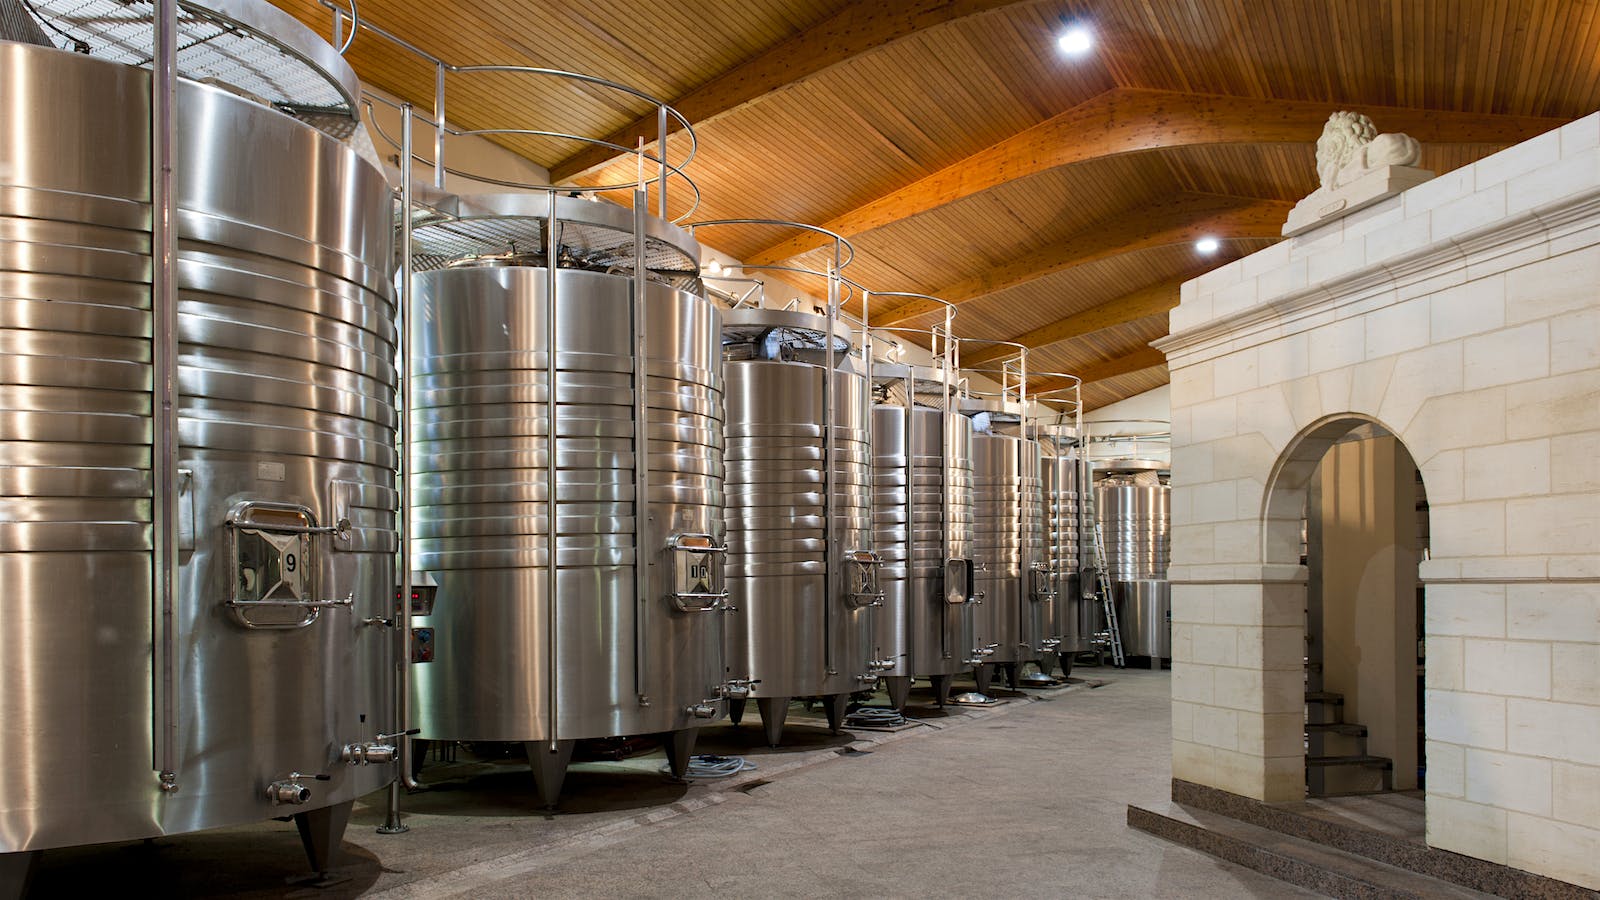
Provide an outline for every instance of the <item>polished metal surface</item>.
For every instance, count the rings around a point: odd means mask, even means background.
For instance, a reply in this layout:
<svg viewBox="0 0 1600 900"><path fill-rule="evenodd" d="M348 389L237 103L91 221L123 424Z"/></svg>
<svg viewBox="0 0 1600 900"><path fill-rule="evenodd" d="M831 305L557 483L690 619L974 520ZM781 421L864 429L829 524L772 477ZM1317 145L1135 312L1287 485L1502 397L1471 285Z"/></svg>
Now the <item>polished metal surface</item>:
<svg viewBox="0 0 1600 900"><path fill-rule="evenodd" d="M934 408L876 405L872 411L873 506L874 545L885 561L881 578L886 600L874 623L876 657L894 665L883 675L921 677L952 675L967 670L974 641L974 604L970 602L970 562L973 550L972 432L970 419L956 414L949 419L951 481L946 485L942 434L947 422L945 413ZM950 510L947 530L945 509Z"/></svg>
<svg viewBox="0 0 1600 900"><path fill-rule="evenodd" d="M1112 584L1125 655L1171 659L1171 597L1170 582L1164 580L1142 579L1131 581L1120 581Z"/></svg>
<svg viewBox="0 0 1600 900"><path fill-rule="evenodd" d="M0 109L27 113L0 118L0 552L8 641L0 666L0 852L156 836L286 815L267 795L268 785L306 774L303 812L353 800L389 782L394 767L343 762L340 749L391 731L392 637L379 620L393 609L395 385L390 200L382 174L348 147L294 119L215 87L179 82L174 153L178 310L178 592L174 623L174 792L160 790L152 579L151 237L149 72L80 55L16 43L0 43Z"/></svg>
<svg viewBox="0 0 1600 900"><path fill-rule="evenodd" d="M815 350L832 331L826 316L777 310L735 310L724 314L727 493L727 582L732 610L727 615L727 678L751 681L751 697L785 697L843 694L868 688L874 683L872 631L875 598L860 589L864 565L847 556L870 549L868 414L871 398L857 359L836 351L831 404L824 403L826 354ZM832 510L827 507L826 424L830 409L833 429Z"/></svg>
<svg viewBox="0 0 1600 900"><path fill-rule="evenodd" d="M1042 660L1056 648L1059 638L1045 543L1046 516L1040 444L1035 440L1003 434L980 433L973 436L974 508L976 583L984 598L976 613L974 650L992 648L994 652L982 654L985 662L1006 664Z"/></svg>
<svg viewBox="0 0 1600 900"><path fill-rule="evenodd" d="M1083 466L1075 448L1067 448L1059 452L1044 456L1042 478L1047 518L1046 537L1046 554L1055 589L1054 609L1056 635L1061 641L1057 649L1062 654L1092 650L1091 638L1098 629L1093 619L1085 622L1086 608L1095 606L1082 598L1080 573L1082 545L1080 539L1083 512L1080 492Z"/></svg>
<svg viewBox="0 0 1600 900"><path fill-rule="evenodd" d="M1097 481L1095 499L1109 576L1113 584L1125 652L1132 656L1170 656L1170 589L1165 585L1170 558L1170 486L1160 483L1154 470L1116 475Z"/></svg>
<svg viewBox="0 0 1600 900"><path fill-rule="evenodd" d="M1170 557L1170 487L1163 484L1132 484L1119 477L1099 481L1096 485L1096 503L1109 576L1114 581L1130 581L1166 578Z"/></svg>
<svg viewBox="0 0 1600 900"><path fill-rule="evenodd" d="M631 328L634 278L578 269L490 265L439 269L415 275L418 328L414 365L413 462L415 565L439 582L435 609L417 622L435 629L435 661L414 667L416 724L425 740L552 741L672 731L705 725L695 708L722 712L721 603L685 608L675 600L675 537L723 535L723 409L718 310L703 296L649 282L643 398L637 398ZM640 519L634 469L636 398L648 412L647 497ZM556 440L553 471L548 428L552 395L547 331L550 289L556 290ZM552 498L559 522L555 603L549 591ZM642 593L636 590L636 565L644 565Z"/></svg>

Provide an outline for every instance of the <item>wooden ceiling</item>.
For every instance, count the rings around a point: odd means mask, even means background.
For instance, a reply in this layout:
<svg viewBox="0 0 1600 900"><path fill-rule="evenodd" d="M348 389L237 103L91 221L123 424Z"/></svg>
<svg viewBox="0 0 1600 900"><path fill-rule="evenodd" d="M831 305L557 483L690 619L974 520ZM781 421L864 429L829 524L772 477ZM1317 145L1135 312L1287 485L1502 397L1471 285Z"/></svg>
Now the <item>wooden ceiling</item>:
<svg viewBox="0 0 1600 900"><path fill-rule="evenodd" d="M700 150L690 170L704 197L692 219L766 217L822 224L850 238L858 252L849 277L878 290L927 292L959 303L958 332L968 338L1017 340L1034 347L1029 370L1083 375L1085 405L1092 409L1166 383L1166 368L1147 342L1163 335L1182 280L1273 243L1291 204L1315 188L1314 142L1329 112L1343 107L1368 113L1382 131L1404 131L1424 142L1424 165L1441 174L1600 107L1600 0L695 0L674 4L638 0L362 0L362 15L450 62L538 65L600 74L668 100L695 121ZM653 107L604 91L502 76L451 76L447 109L458 126L533 128L596 135L627 146L655 130ZM601 184L632 179L632 160L547 137L503 141L566 183ZM364 35L348 56L365 81L428 108L433 97L433 71ZM746 262L822 267L827 250L769 228L727 228L705 232L704 241ZM1091 27L1097 45L1081 59L1059 54L1054 40L1068 21ZM925 328L932 320L921 303L872 309L872 323ZM310 0L274 0L326 33L328 12ZM1203 258L1192 247L1202 234L1221 239L1219 253ZM967 360L998 366L998 355L975 342ZM687 191L668 191L673 215L687 211ZM669 143L675 159L687 151L681 135Z"/></svg>

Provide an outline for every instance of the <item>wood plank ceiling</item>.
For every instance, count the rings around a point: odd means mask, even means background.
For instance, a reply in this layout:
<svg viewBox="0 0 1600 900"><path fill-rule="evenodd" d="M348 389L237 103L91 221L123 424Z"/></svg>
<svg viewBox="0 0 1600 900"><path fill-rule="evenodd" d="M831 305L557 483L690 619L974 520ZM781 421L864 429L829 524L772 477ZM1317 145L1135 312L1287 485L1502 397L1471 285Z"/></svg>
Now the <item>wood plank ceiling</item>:
<svg viewBox="0 0 1600 900"><path fill-rule="evenodd" d="M1166 383L1166 368L1147 342L1163 335L1182 280L1272 244L1291 204L1315 188L1314 142L1329 111L1343 107L1368 113L1383 131L1406 131L1424 142L1424 165L1440 174L1595 110L1600 103L1600 0L696 0L672 5L650 0L363 0L362 15L450 62L540 65L602 75L669 100L694 119L701 149L690 171L705 197L692 218L769 217L823 224L850 237L858 254L849 276L877 290L929 292L959 303L958 332L966 338L1019 340L1034 347L1030 370L1083 374L1085 406L1095 408ZM627 146L655 127L650 105L553 82L480 76L450 82L448 113L460 127L525 127L597 135ZM633 162L545 137L504 141L564 183L597 184L630 179ZM434 73L366 36L349 55L366 82L429 108ZM745 261L821 267L824 250L754 226L706 232L707 243ZM924 304L873 309L872 323L924 328L932 321ZM1096 46L1080 59L1058 53L1055 39L1068 22L1092 28ZM274 0L325 33L328 13L310 0ZM1222 241L1218 254L1201 257L1192 246L1204 234ZM968 360L995 366L999 355L974 342ZM686 191L668 195L674 215L686 210Z"/></svg>

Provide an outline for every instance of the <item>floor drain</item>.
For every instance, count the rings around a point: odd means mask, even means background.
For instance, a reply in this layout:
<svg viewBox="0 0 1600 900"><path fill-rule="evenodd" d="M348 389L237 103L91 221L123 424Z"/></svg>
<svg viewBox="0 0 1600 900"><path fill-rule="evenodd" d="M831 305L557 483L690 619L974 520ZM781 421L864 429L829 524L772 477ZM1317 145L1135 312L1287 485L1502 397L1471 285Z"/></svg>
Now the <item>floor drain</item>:
<svg viewBox="0 0 1600 900"><path fill-rule="evenodd" d="M851 746L839 747L837 751L837 755L846 756L869 755L872 751L858 749Z"/></svg>
<svg viewBox="0 0 1600 900"><path fill-rule="evenodd" d="M738 791L748 794L758 788L768 785L772 781L765 779L754 779L737 787Z"/></svg>

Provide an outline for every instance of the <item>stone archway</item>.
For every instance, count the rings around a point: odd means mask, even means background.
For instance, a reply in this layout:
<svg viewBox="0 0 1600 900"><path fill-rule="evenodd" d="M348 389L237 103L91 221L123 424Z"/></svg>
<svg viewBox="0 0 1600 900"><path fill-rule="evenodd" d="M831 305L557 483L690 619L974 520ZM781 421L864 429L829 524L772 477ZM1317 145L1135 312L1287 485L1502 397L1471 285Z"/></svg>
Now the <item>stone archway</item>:
<svg viewBox="0 0 1600 900"><path fill-rule="evenodd" d="M1299 497L1318 443L1333 440L1352 419L1381 422L1403 443L1420 466L1430 508L1431 558L1420 566L1427 599L1427 844L1598 888L1600 830L1587 786L1600 785L1600 701L1593 661L1600 657L1600 270L1600 168L1595 167L1598 114L1309 231L1187 283L1160 347L1168 356L1172 385L1173 776L1267 802L1304 796L1302 649L1307 572L1293 555Z"/></svg>
<svg viewBox="0 0 1600 900"><path fill-rule="evenodd" d="M1324 417L1304 429L1285 447L1267 483L1262 510L1263 560L1270 566L1293 566L1311 564L1297 592L1307 616L1301 647L1308 661L1302 674L1274 669L1268 677L1292 682L1267 686L1268 693L1286 693L1303 684L1306 698L1306 790L1313 796L1383 789L1415 789L1423 756L1418 728L1422 703L1417 676L1417 641L1422 638L1418 567L1425 544L1426 493L1419 469L1405 445L1385 424L1365 414L1343 413Z"/></svg>

